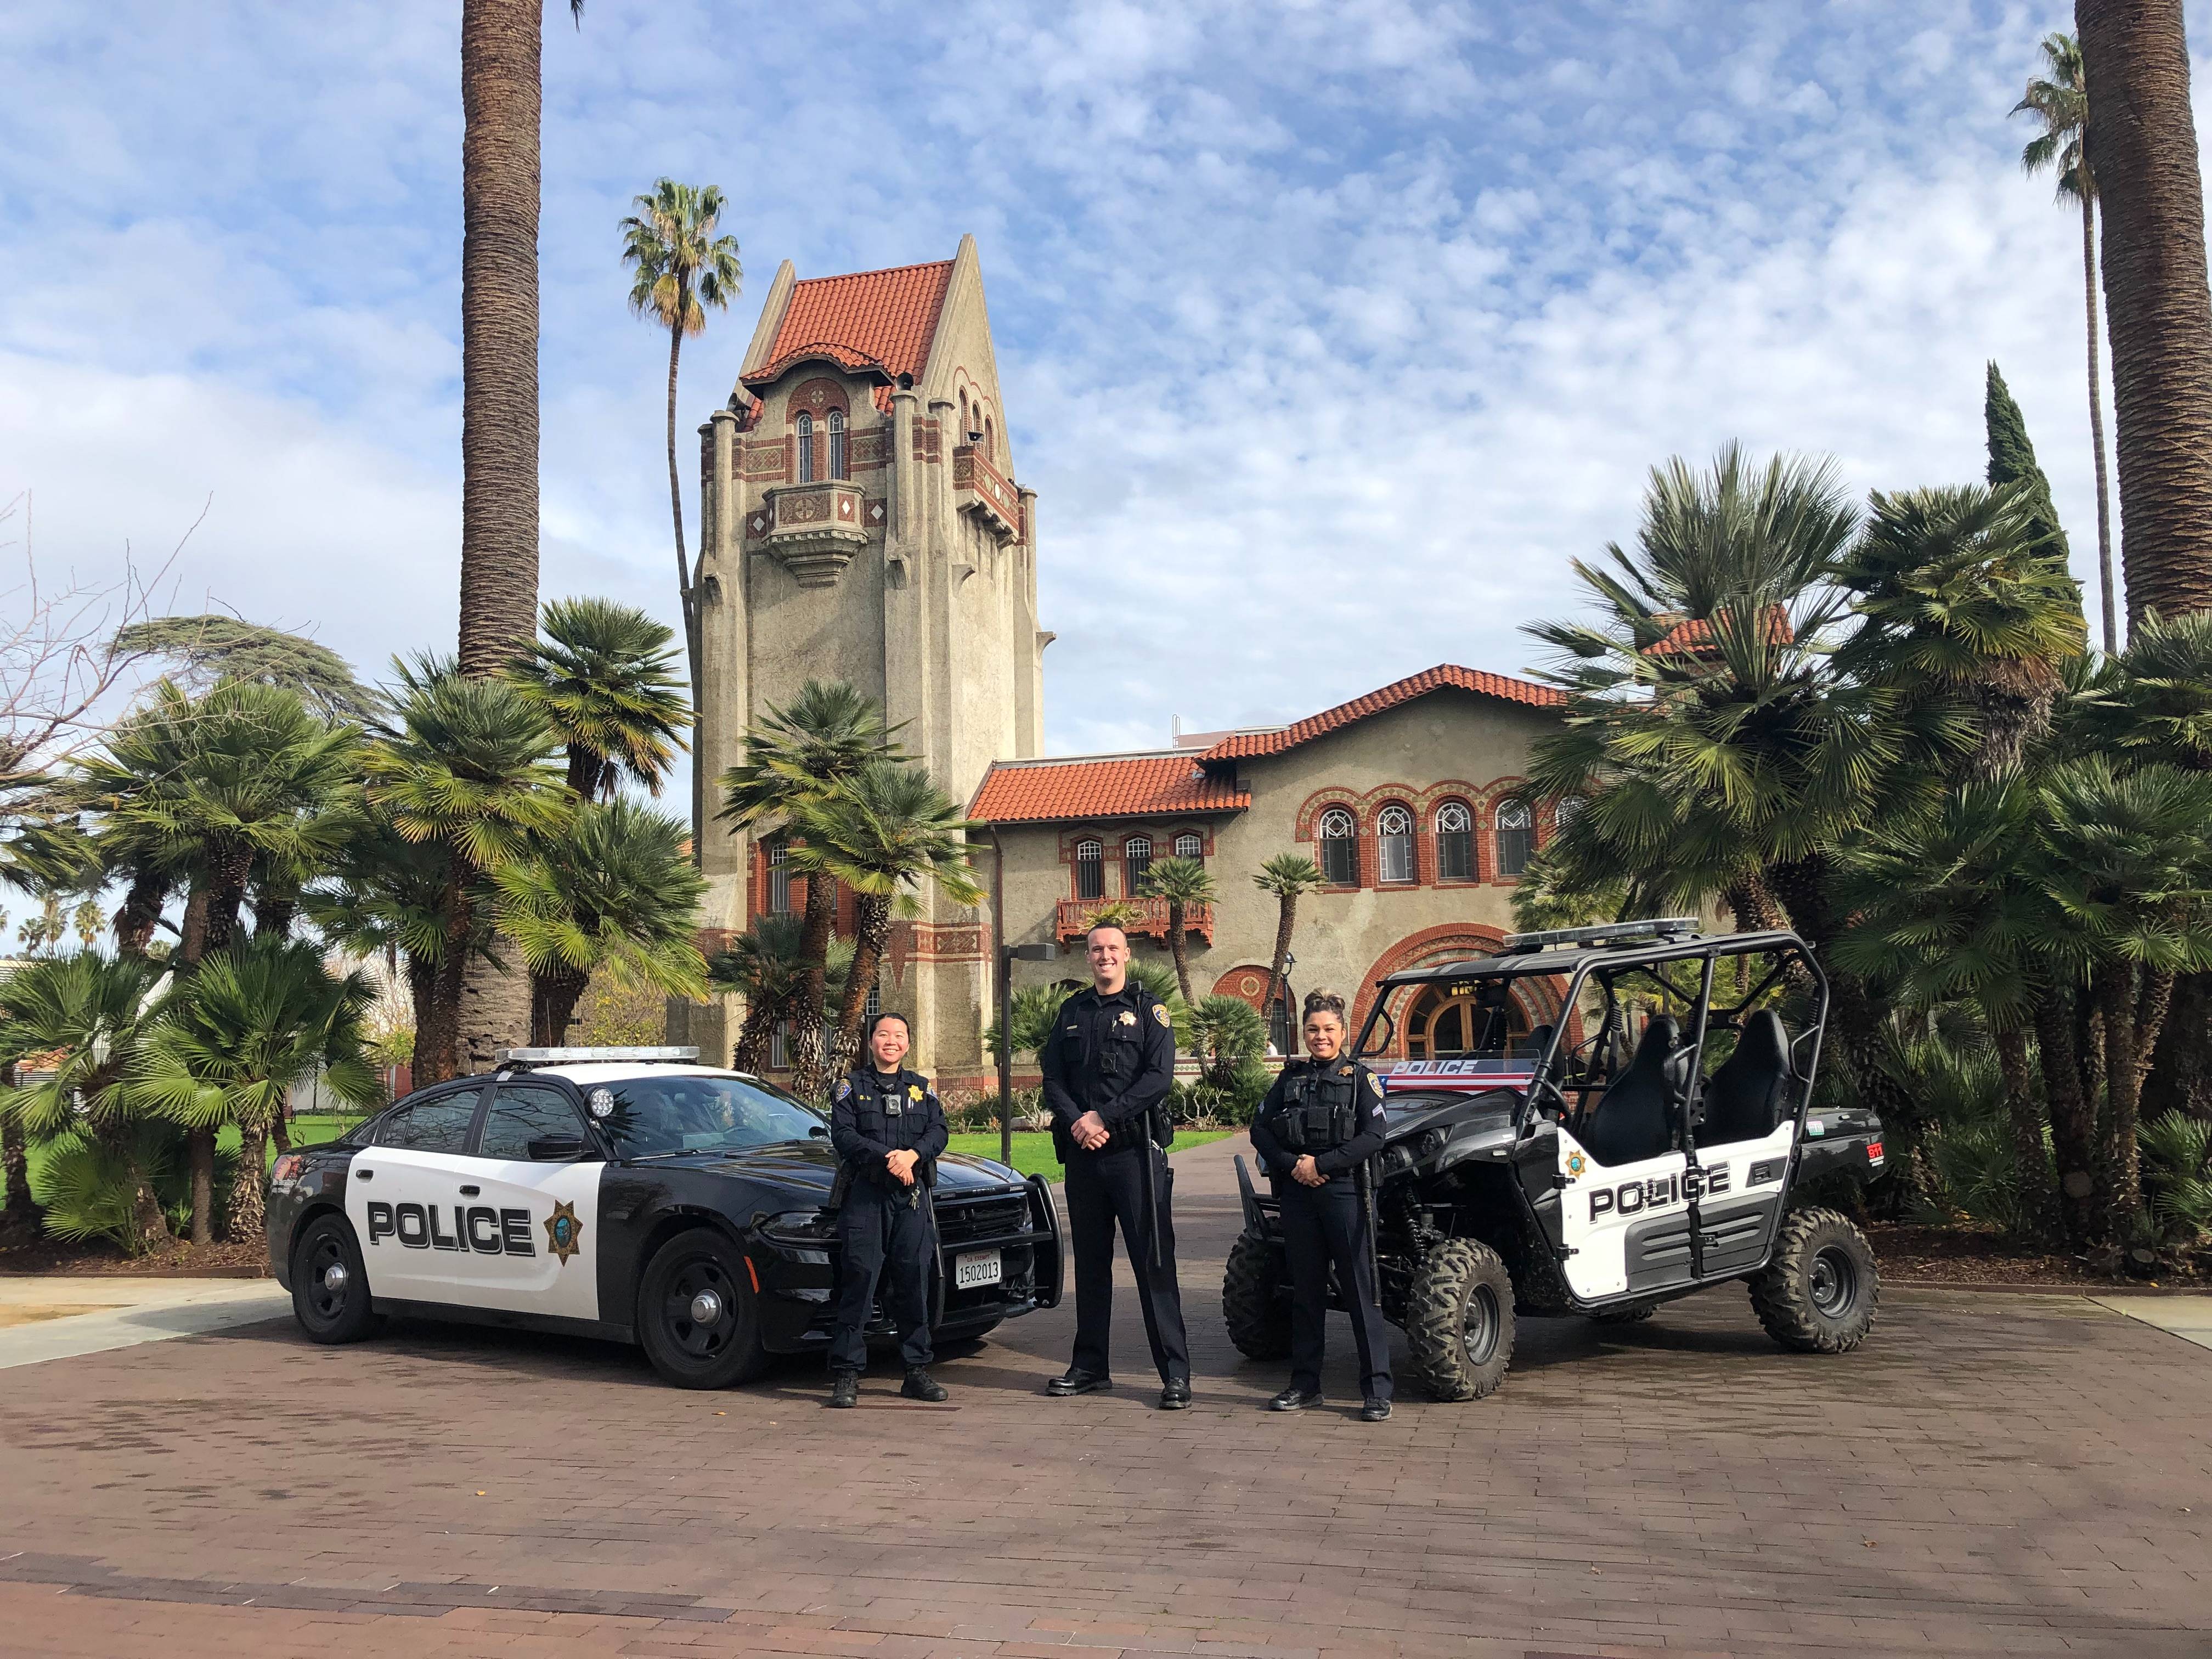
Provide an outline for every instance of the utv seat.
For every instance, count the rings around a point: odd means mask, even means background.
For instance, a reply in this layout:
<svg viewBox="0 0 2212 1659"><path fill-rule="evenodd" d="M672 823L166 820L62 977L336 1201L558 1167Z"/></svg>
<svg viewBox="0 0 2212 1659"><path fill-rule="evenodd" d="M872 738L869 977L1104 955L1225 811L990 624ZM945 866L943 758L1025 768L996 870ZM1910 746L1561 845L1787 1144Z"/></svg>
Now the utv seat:
<svg viewBox="0 0 2212 1659"><path fill-rule="evenodd" d="M1673 1017L1658 1016L1649 1020L1631 1063L1585 1115L1578 1138L1597 1163L1611 1168L1662 1156L1672 1148L1671 1127L1674 1066L1668 1065L1680 1042L1680 1028Z"/></svg>
<svg viewBox="0 0 2212 1659"><path fill-rule="evenodd" d="M1787 1033L1779 1018L1771 1010L1761 1010L1747 1019L1735 1053L1712 1074L1705 1091L1705 1121L1697 1138L1700 1146L1713 1146L1765 1138L1776 1129L1787 1095L1790 1070Z"/></svg>

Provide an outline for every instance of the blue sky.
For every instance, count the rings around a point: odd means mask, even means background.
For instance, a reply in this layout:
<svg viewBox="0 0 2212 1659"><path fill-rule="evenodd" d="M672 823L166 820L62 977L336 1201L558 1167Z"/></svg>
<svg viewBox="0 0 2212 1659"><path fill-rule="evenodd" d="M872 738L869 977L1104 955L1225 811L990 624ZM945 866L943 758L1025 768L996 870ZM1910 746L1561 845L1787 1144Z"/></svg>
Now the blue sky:
<svg viewBox="0 0 2212 1659"><path fill-rule="evenodd" d="M1018 477L1040 491L1048 747L1064 753L1161 742L1169 728L1291 720L1442 659L1516 672L1534 656L1518 624L1574 607L1566 561L1631 534L1646 468L1727 442L1831 453L1858 489L1978 478L1983 361L1997 358L2022 403L2086 577L2094 553L2077 222L2016 167L2028 126L2005 115L2068 6L1871 0L1443 5L1409 0L1068 0L964 5L592 0L580 33L548 9L542 234L544 594L609 592L674 617L662 430L665 339L626 313L615 222L660 173L724 188L748 273L744 295L684 354L684 434L726 396L777 262L810 276L950 256L963 231L978 237ZM373 671L394 650L451 643L458 577L459 7L449 3L9 8L0 28L0 501L33 489L40 562L100 574L130 546L159 556L213 498L177 566L184 608L210 603L310 632Z"/></svg>

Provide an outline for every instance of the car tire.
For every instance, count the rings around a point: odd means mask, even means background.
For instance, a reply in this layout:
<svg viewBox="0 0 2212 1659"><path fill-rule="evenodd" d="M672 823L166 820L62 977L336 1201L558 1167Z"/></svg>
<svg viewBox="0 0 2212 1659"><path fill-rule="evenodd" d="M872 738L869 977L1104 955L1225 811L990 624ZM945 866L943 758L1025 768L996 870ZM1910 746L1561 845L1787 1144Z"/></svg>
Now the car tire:
<svg viewBox="0 0 2212 1659"><path fill-rule="evenodd" d="M1510 1273L1497 1252L1474 1240L1454 1239L1436 1247L1423 1260L1409 1287L1404 1328L1412 1351L1414 1380L1432 1400L1451 1401L1486 1398L1503 1382L1510 1366L1516 1335L1515 1295Z"/></svg>
<svg viewBox="0 0 2212 1659"><path fill-rule="evenodd" d="M1590 1316L1593 1322L1602 1325L1627 1325L1646 1321L1656 1314L1657 1304L1644 1302L1602 1310Z"/></svg>
<svg viewBox="0 0 2212 1659"><path fill-rule="evenodd" d="M641 1277L635 1315L635 1330L649 1361L665 1382L690 1389L718 1389L757 1377L766 1369L769 1358L761 1339L759 1306L741 1249L721 1234L696 1227L670 1238L655 1251Z"/></svg>
<svg viewBox="0 0 2212 1659"><path fill-rule="evenodd" d="M1247 1358L1263 1360L1286 1358L1291 1351L1291 1313L1278 1269L1279 1253L1267 1239L1248 1233L1238 1236L1227 1257L1222 1293L1223 1316L1232 1343Z"/></svg>
<svg viewBox="0 0 2212 1659"><path fill-rule="evenodd" d="M365 1269L351 1225L342 1215L331 1212L311 1218L295 1242L290 1267L295 1319L311 1341L332 1345L357 1341L372 1334L383 1322L374 1311Z"/></svg>
<svg viewBox="0 0 2212 1659"><path fill-rule="evenodd" d="M1863 1341L1875 1323L1880 1293L1879 1265L1866 1236L1848 1218L1832 1210L1808 1206L1786 1215L1770 1263L1749 1281L1752 1305L1766 1333L1780 1346L1796 1352L1828 1354L1847 1352Z"/></svg>

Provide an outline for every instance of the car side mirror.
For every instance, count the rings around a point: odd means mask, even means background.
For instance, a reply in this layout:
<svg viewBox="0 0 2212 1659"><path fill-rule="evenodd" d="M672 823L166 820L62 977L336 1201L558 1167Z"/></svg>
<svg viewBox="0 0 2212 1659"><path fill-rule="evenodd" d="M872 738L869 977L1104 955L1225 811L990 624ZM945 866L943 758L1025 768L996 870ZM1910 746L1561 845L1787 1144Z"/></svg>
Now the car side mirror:
<svg viewBox="0 0 2212 1659"><path fill-rule="evenodd" d="M809 1129L809 1138L830 1138L830 1129L826 1126L817 1124Z"/></svg>
<svg viewBox="0 0 2212 1659"><path fill-rule="evenodd" d="M532 1161L570 1161L580 1156L585 1150L585 1144L580 1137L571 1135L550 1135L532 1139L527 1146Z"/></svg>

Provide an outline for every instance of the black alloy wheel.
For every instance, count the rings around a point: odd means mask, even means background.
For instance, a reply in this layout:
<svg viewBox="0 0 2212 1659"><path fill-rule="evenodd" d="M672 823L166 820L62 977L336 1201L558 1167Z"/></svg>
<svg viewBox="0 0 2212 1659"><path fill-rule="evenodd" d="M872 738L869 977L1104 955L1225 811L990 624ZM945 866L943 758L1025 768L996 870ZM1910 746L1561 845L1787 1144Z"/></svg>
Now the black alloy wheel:
<svg viewBox="0 0 2212 1659"><path fill-rule="evenodd" d="M676 1235L656 1251L642 1275L637 1304L637 1334L651 1363L665 1382L697 1390L720 1389L751 1378L764 1370L768 1358L760 1339L757 1301L741 1250L720 1234L701 1229Z"/></svg>
<svg viewBox="0 0 2212 1659"><path fill-rule="evenodd" d="M380 1322L373 1311L367 1276L350 1224L341 1216L331 1212L317 1217L304 1229L295 1245L290 1269L295 1318L309 1340L324 1344L349 1343L371 1334Z"/></svg>

